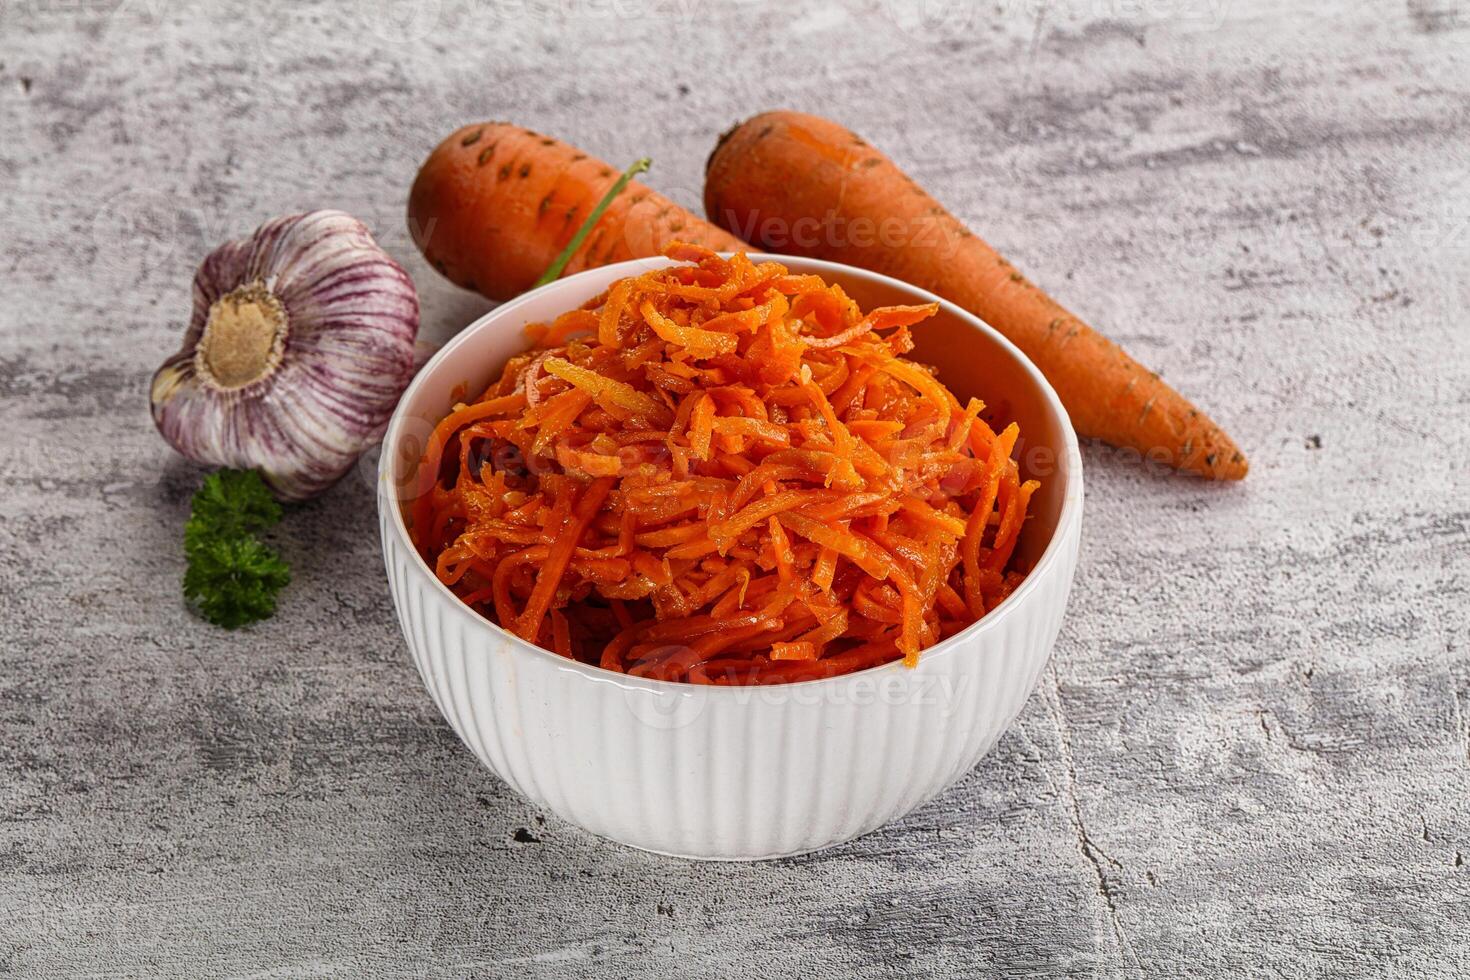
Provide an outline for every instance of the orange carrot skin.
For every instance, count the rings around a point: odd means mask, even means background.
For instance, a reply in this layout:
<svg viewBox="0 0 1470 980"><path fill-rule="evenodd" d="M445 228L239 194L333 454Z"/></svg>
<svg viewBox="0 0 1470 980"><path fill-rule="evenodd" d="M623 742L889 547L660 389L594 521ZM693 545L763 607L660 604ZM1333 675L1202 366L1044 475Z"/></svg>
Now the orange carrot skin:
<svg viewBox="0 0 1470 980"><path fill-rule="evenodd" d="M454 132L433 151L422 166L409 194L408 228L428 261L451 281L496 300L507 300L530 288L575 234L584 219L617 179L621 171L557 139L500 121L468 125ZM665 246L676 239L720 250L742 249L744 243L637 182L631 182L611 204L563 271L563 275L623 260L661 255Z"/></svg>
<svg viewBox="0 0 1470 980"><path fill-rule="evenodd" d="M993 325L1026 353L1055 387L1080 435L1137 451L1143 457L1213 479L1241 479L1249 469L1245 456L1224 431L1156 375L1036 287L874 147L841 126L818 116L775 110L751 118L723 136L707 163L705 209L713 221L769 250L839 261L887 274L942 295Z"/></svg>

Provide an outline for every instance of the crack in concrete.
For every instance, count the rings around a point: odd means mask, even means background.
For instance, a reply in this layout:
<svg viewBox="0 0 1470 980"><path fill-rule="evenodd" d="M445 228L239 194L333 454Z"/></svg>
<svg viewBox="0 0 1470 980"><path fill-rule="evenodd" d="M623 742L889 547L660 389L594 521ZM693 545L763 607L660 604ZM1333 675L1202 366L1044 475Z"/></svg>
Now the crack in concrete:
<svg viewBox="0 0 1470 980"><path fill-rule="evenodd" d="M1108 874L1107 865L1118 871L1123 871L1123 864L1102 850L1088 833L1082 814L1077 789L1077 773L1072 749L1070 728L1061 705L1061 697L1054 664L1047 667L1046 702L1056 728L1066 775L1065 787L1069 806L1069 816L1079 851L1094 873L1097 893L1106 908L1123 967L1130 967L1142 977L1143 967L1125 927Z"/></svg>
<svg viewBox="0 0 1470 980"><path fill-rule="evenodd" d="M1463 755L1465 763L1470 764L1470 719L1468 719L1459 694L1453 674L1448 677L1448 685L1453 704L1456 727L1463 745Z"/></svg>

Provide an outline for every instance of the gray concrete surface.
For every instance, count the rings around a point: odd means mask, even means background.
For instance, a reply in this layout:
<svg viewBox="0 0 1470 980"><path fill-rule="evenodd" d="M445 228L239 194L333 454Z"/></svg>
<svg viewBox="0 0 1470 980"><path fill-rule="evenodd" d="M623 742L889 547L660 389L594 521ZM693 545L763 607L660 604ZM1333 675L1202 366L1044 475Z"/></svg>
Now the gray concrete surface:
<svg viewBox="0 0 1470 980"><path fill-rule="evenodd" d="M1470 486L1470 7L1460 0L1295 5L1253 0L935 2L854 4L593 0L207 4L185 0L13 0L0 5L0 482L0 972L22 977L589 976L1466 976L1470 937ZM486 305L439 280L415 255L400 217L414 167L443 133L472 118L508 118L570 139L615 162L652 154L651 182L693 206L714 135L745 114L776 105L826 111L875 141L1028 272L1208 407L1252 454L1250 481L1230 488L1150 475L1090 449L1083 567L1052 666L1017 726L959 787L896 825L828 853L756 866L696 866L614 848L533 810L481 769L438 718L407 660L386 595L366 482L355 478L290 516L281 540L298 574L276 620L236 636L203 625L180 605L180 527L200 473L171 454L148 423L145 382L180 335L194 264L215 243L289 209L336 206L363 216L410 269L422 289L426 336L441 341Z"/></svg>

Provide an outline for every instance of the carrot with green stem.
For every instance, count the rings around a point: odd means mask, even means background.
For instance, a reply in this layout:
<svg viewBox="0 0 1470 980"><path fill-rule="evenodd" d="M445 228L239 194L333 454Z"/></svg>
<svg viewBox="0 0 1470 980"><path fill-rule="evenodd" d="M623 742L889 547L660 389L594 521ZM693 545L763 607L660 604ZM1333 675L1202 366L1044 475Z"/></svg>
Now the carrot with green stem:
<svg viewBox="0 0 1470 980"><path fill-rule="evenodd" d="M1139 452L1142 456L1213 479L1241 479L1248 471L1245 456L1220 427L1152 372L1030 282L990 245L975 235L878 150L838 124L816 116L776 110L753 117L722 136L707 164L705 202L707 214L718 224L769 250L839 261L891 275L937 293L972 312L1003 333L1034 361L1058 392L1079 434Z"/></svg>
<svg viewBox="0 0 1470 980"><path fill-rule="evenodd" d="M408 207L409 229L429 263L453 282L496 300L508 299L538 285L555 264L559 276L628 259L660 256L671 241L687 241L717 250L739 250L745 244L631 178L647 166L642 160L625 174L569 144L530 130L499 121L461 127L444 140L422 165L410 191Z"/></svg>
<svg viewBox="0 0 1470 980"><path fill-rule="evenodd" d="M647 172L651 165L651 160L645 156L632 164L606 192L600 201L596 204L568 243L533 285L534 288L556 281L612 202L637 174Z"/></svg>

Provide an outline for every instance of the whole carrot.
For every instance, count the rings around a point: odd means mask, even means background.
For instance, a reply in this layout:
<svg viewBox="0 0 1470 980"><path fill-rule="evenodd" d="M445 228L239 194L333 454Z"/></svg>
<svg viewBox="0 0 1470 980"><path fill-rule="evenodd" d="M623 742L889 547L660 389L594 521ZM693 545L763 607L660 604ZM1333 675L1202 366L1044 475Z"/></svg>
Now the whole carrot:
<svg viewBox="0 0 1470 980"><path fill-rule="evenodd" d="M775 110L751 118L724 135L707 162L705 208L713 221L770 250L835 260L889 274L942 295L993 325L1026 353L1056 388L1079 434L1138 451L1145 456L1213 479L1241 479L1249 468L1243 454L1224 431L1157 376L1035 286L876 149L840 125L817 116Z"/></svg>
<svg viewBox="0 0 1470 980"><path fill-rule="evenodd" d="M506 300L532 287L554 261L619 177L618 170L564 142L502 121L462 126L442 142L422 165L410 191L408 209L409 228L428 261L451 281L496 300ZM627 259L659 256L670 241L683 240L719 250L740 249L745 244L634 180L614 198L562 270L563 275Z"/></svg>

